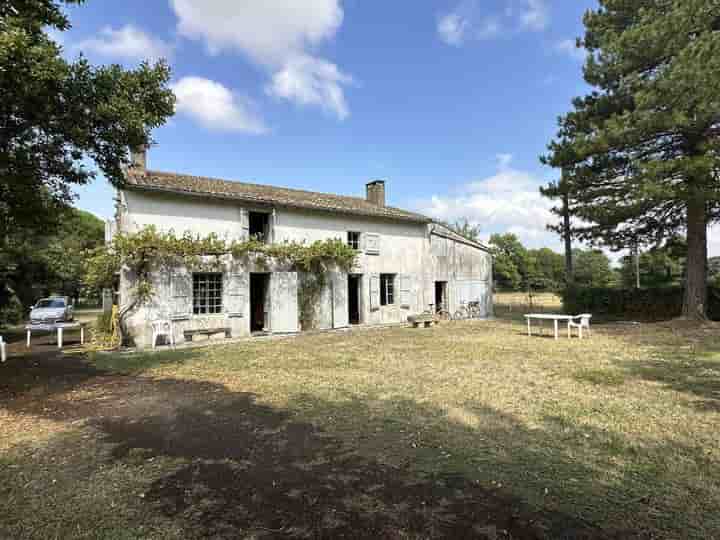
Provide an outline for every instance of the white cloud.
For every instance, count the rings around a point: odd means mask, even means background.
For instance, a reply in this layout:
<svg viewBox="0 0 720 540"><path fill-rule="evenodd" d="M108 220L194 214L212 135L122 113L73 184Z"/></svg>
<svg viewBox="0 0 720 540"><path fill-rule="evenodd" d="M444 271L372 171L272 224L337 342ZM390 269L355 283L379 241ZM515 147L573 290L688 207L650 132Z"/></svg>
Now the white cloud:
<svg viewBox="0 0 720 540"><path fill-rule="evenodd" d="M335 36L343 21L344 14L339 0L273 0L251 1L225 0L171 0L171 5L178 18L178 32L187 38L202 40L211 54L226 52L239 52L270 72L269 93L301 105L313 105L334 112L339 119L345 119L349 113L343 87L353 80L336 65L316 55L315 49Z"/></svg>
<svg viewBox="0 0 720 540"><path fill-rule="evenodd" d="M93 52L106 57L128 60L146 60L156 61L162 58L171 58L173 51L173 46L160 39L152 37L133 25L127 25L116 30L110 27L103 28L97 37L82 41L74 47L85 52Z"/></svg>
<svg viewBox="0 0 720 540"><path fill-rule="evenodd" d="M450 195L436 195L427 200L415 204L418 210L437 219L451 222L461 218L468 218L471 222L480 226L485 240L493 233L514 233L529 247L551 247L558 250L562 247L558 235L547 230L546 226L558 220L549 210L555 205L552 201L541 196L538 188L546 182L532 174L512 167L512 156L508 154L498 154L497 172L492 176L467 183L457 193Z"/></svg>
<svg viewBox="0 0 720 540"><path fill-rule="evenodd" d="M351 77L341 72L336 65L310 56L299 56L290 59L282 70L274 74L271 83L267 86L266 91L269 95L290 100L302 105L317 105L334 114L342 121L350 114L341 85L351 83Z"/></svg>
<svg viewBox="0 0 720 540"><path fill-rule="evenodd" d="M526 0L525 4L521 10L520 17L520 21L523 28L536 31L544 30L549 24L549 10L544 0Z"/></svg>
<svg viewBox="0 0 720 540"><path fill-rule="evenodd" d="M570 39L565 39L555 44L555 50L559 53L564 54L575 60L582 62L586 59L587 54L585 48L578 48L577 45L576 40Z"/></svg>
<svg viewBox="0 0 720 540"><path fill-rule="evenodd" d="M483 40L510 35L514 32L523 31L542 31L550 24L550 17L549 10L544 0L505 0L505 7L491 13L486 13L481 9L477 0L462 0L460 4L453 10L438 17L437 32L441 40L447 44L455 46L459 46L470 40Z"/></svg>
<svg viewBox="0 0 720 540"><path fill-rule="evenodd" d="M262 134L268 132L268 128L254 111L252 102L215 81L197 77L185 77L172 85L172 89L177 97L176 109L178 113L187 115L208 129L219 131L236 131L251 134Z"/></svg>
<svg viewBox="0 0 720 540"><path fill-rule="evenodd" d="M465 39L469 24L468 20L458 13L448 13L438 19L437 31L442 41L450 45L458 46L462 44Z"/></svg>

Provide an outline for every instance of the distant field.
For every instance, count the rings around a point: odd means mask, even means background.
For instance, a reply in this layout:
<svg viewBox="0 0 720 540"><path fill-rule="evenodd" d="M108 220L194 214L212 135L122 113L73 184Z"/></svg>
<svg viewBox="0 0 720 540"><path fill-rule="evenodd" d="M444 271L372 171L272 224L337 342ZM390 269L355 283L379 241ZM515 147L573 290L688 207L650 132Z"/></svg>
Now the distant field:
<svg viewBox="0 0 720 540"><path fill-rule="evenodd" d="M526 292L498 292L494 294L495 316L511 316L517 314L524 314L530 311L541 312L562 311L562 304L560 296L554 293L535 293L529 294Z"/></svg>

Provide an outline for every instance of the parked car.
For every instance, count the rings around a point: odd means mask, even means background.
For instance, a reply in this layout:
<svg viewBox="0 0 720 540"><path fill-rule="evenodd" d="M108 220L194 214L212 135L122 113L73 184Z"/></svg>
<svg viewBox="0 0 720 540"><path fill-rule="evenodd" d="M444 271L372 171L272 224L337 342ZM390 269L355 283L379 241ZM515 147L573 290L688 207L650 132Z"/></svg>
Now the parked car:
<svg viewBox="0 0 720 540"><path fill-rule="evenodd" d="M61 322L71 322L74 318L74 309L68 297L51 297L40 299L31 310L30 315L30 320L31 324L53 324Z"/></svg>

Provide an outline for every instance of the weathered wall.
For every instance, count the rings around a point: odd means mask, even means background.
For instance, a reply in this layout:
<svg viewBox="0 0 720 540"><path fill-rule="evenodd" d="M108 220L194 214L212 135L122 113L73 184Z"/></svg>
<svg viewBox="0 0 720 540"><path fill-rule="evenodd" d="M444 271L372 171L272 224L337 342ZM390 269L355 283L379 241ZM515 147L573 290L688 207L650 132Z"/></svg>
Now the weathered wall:
<svg viewBox="0 0 720 540"><path fill-rule="evenodd" d="M461 303L481 293L487 305L487 314L491 316L491 256L474 246L432 233L433 226L418 223L402 222L280 208L274 212L274 241L310 242L335 238L346 239L348 230L362 232L363 248L352 273L361 276L360 309L361 323L373 325L404 322L409 315L423 312L434 303L434 281L447 281L451 313ZM247 232L243 227L243 208L236 203L218 200L133 192L123 192L121 198L120 229L124 232L134 232L148 225L179 234L189 232L203 236L214 233L230 240L244 238ZM244 316L233 314L191 316L178 321L176 335L181 338L183 328L191 328L200 320L214 319L218 326L229 325L235 338L250 335L249 273L268 271L255 265L235 263L231 270L227 261L225 274L224 295L230 285L229 276L242 276L241 297L223 298L224 302L243 303ZM137 311L128 321L139 347L150 343L149 322L157 318L167 318L174 315L172 275L157 275L155 284L156 298L151 304ZM320 293L316 312L315 327L323 329L347 325L347 275L333 274L328 277L325 289ZM287 310L298 311L297 298L288 298L288 283L302 289L305 278L300 274L287 281L288 276L279 276L271 289L275 294L272 300L276 321L282 320L283 331L288 331L289 320L299 317ZM371 306L371 280L381 274L396 274L394 306ZM129 297L133 281L132 276L123 275L121 281L121 298L124 303ZM287 268L271 268L270 273L287 271ZM377 239L376 249L372 250L373 237Z"/></svg>

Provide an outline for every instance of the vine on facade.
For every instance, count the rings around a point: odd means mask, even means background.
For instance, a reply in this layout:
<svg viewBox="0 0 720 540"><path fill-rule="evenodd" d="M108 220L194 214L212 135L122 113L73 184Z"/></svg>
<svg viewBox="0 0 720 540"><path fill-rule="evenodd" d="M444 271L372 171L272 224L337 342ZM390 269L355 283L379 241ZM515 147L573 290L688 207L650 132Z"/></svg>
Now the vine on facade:
<svg viewBox="0 0 720 540"><path fill-rule="evenodd" d="M286 242L275 244L266 244L254 238L244 241L227 241L214 234L202 237L188 233L178 237L171 231L161 232L151 225L136 233L115 235L112 242L91 252L86 261L86 284L99 290L111 287L117 273L122 269L131 273L135 277L134 306L144 304L153 296L152 275L158 271L182 267L193 271L220 268L224 257L230 256L235 260L266 266L273 262L286 266L300 272L321 275L333 267L350 272L358 253L339 238L310 243Z"/></svg>

